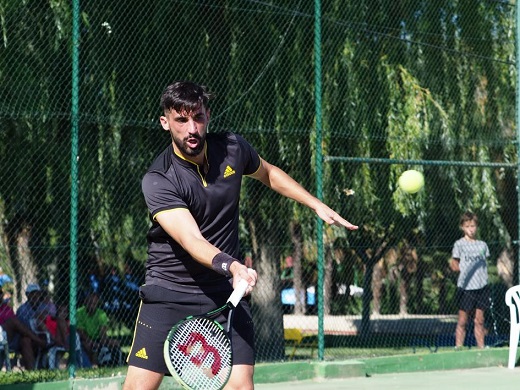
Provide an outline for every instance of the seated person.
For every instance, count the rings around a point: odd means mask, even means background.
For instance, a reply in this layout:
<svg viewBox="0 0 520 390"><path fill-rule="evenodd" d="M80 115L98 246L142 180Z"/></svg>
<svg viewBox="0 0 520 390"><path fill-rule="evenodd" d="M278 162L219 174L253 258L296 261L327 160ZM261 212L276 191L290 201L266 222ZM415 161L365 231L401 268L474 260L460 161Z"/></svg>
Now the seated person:
<svg viewBox="0 0 520 390"><path fill-rule="evenodd" d="M77 312L77 330L79 334L82 345L89 359L93 366L98 366L101 362L98 361L98 355L102 348L106 347L110 349L119 351L119 341L108 337L107 332L109 319L105 311L98 307L99 297L97 293L91 292L85 299L84 306L80 307Z"/></svg>
<svg viewBox="0 0 520 390"><path fill-rule="evenodd" d="M3 291L2 297L0 299L4 301L5 303L9 303L9 302L11 298L11 293L12 285L13 281L11 277L3 272L3 270L0 266L0 287Z"/></svg>
<svg viewBox="0 0 520 390"><path fill-rule="evenodd" d="M44 296L43 292L38 284L28 284L25 292L27 299L18 309L16 313L17 317L28 327L31 328L31 321L36 318L36 314L40 311L46 307L43 301Z"/></svg>
<svg viewBox="0 0 520 390"><path fill-rule="evenodd" d="M7 334L7 338L9 343L9 349L13 351L18 351L21 353L22 363L27 370L31 370L34 369L36 353L35 347L38 348L42 348L46 347L46 341L38 336L18 318L11 307L7 304L3 302L0 302L0 325Z"/></svg>
<svg viewBox="0 0 520 390"><path fill-rule="evenodd" d="M47 316L55 317L57 309L55 305L51 300L49 295L46 291L42 290L38 283L37 283L27 285L26 292L27 301L20 306L17 311L17 316L24 324L35 332L47 332L47 330L44 323ZM68 344L63 339L56 339L51 335L50 344L66 348Z"/></svg>
<svg viewBox="0 0 520 390"><path fill-rule="evenodd" d="M36 314L35 327L37 332L45 332L49 334L52 345L66 349L69 348L68 338L69 334L69 326L66 313L68 312L61 307L59 311L55 308L51 309L47 306L41 308Z"/></svg>
<svg viewBox="0 0 520 390"><path fill-rule="evenodd" d="M54 316L53 313L48 313L45 318L45 326L51 335L56 345L69 349L69 334L70 326L68 318L68 311L66 306L61 305L57 309L57 311Z"/></svg>

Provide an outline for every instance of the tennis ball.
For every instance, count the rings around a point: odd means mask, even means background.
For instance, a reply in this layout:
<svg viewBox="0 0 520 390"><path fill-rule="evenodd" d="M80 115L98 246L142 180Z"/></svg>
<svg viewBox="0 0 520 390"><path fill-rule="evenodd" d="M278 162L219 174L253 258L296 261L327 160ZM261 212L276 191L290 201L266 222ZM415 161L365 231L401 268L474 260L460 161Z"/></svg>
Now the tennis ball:
<svg viewBox="0 0 520 390"><path fill-rule="evenodd" d="M412 194L416 193L421 190L424 185L424 177L422 173L416 170L407 170L401 174L398 180L398 184L401 189L406 192Z"/></svg>

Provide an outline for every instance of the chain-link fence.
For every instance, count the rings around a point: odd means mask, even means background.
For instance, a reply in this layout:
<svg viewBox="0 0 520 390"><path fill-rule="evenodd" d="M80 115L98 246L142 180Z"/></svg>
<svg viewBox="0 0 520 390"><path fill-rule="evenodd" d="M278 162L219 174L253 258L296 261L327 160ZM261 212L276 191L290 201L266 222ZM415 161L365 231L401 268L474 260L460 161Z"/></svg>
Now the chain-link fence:
<svg viewBox="0 0 520 390"><path fill-rule="evenodd" d="M16 310L25 299L25 286L36 282L47 289L56 305L69 307L71 247L71 169L78 164L77 261L78 308L89 290L99 291L102 307L111 319L109 332L128 348L138 305L138 287L143 279L149 221L139 182L152 160L171 140L159 125L159 97L165 85L176 79L188 79L208 85L216 95L212 108L211 132L234 131L245 137L266 160L282 168L313 193L321 188L324 201L361 229L351 232L326 226L318 240L316 217L311 211L272 192L254 180L245 180L240 207L242 251L261 277L253 296L258 362L291 358L284 346L284 327L300 329L314 341L319 329L324 331L324 358L337 359L355 355L355 348L439 346L453 347L457 315L457 274L448 267L454 242L462 236L458 218L468 209L479 215L478 236L489 244L488 272L492 306L486 312L487 343L495 346L509 329L502 297L506 288L517 282L518 203L515 92L515 5L506 1L328 1L321 3L308 0L264 1L89 1L81 4L79 41L73 46L73 13L70 1L6 0L0 8L1 43L0 68L0 176L0 265L8 281L3 285L4 297ZM426 187L415 195L406 194L396 186L399 174L410 167L424 172ZM79 153L71 162L71 107L77 97ZM72 72L73 49L79 49L77 73ZM466 345L475 345L470 320ZM318 30L315 21L316 10L322 11Z"/></svg>

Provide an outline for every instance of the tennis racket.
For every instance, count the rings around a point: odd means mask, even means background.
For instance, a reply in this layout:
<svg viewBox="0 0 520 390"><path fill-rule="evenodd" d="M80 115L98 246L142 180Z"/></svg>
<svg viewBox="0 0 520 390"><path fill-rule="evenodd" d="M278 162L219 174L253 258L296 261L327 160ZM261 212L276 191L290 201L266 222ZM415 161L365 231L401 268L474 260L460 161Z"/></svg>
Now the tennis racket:
<svg viewBox="0 0 520 390"><path fill-rule="evenodd" d="M189 316L172 327L164 344L164 359L171 374L183 388L193 390L205 390L222 389L228 381L232 368L232 353L230 333L233 311L245 293L248 286L247 280L242 279L225 304L221 307L205 314ZM211 319L226 310L229 310L226 331L217 320Z"/></svg>

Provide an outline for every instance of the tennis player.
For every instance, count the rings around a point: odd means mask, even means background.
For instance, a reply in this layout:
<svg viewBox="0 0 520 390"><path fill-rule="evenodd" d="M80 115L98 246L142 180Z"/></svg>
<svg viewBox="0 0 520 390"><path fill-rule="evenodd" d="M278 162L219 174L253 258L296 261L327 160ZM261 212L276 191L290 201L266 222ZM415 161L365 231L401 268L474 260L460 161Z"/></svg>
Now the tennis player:
<svg viewBox="0 0 520 390"><path fill-rule="evenodd" d="M257 281L257 272L244 265L240 257L238 236L239 198L243 175L259 180L275 191L310 208L327 223L353 230L357 228L311 194L282 170L262 159L251 145L239 135L232 133L207 134L210 117L209 103L212 96L205 86L186 81L177 81L166 87L161 98L161 107L164 115L159 118L163 129L170 133L173 141L154 161L142 180L142 188L149 211L152 224L147 236L148 244L145 283L140 289L141 305L136 323L134 337L128 360L129 367L123 389L157 389L168 370L163 358L163 344L171 327L185 316L204 313L223 305L238 282L244 278L249 284L246 295L250 294ZM253 322L248 298L244 298L235 311L231 336L233 351L233 371L225 389L254 389L253 376L255 359Z"/></svg>

